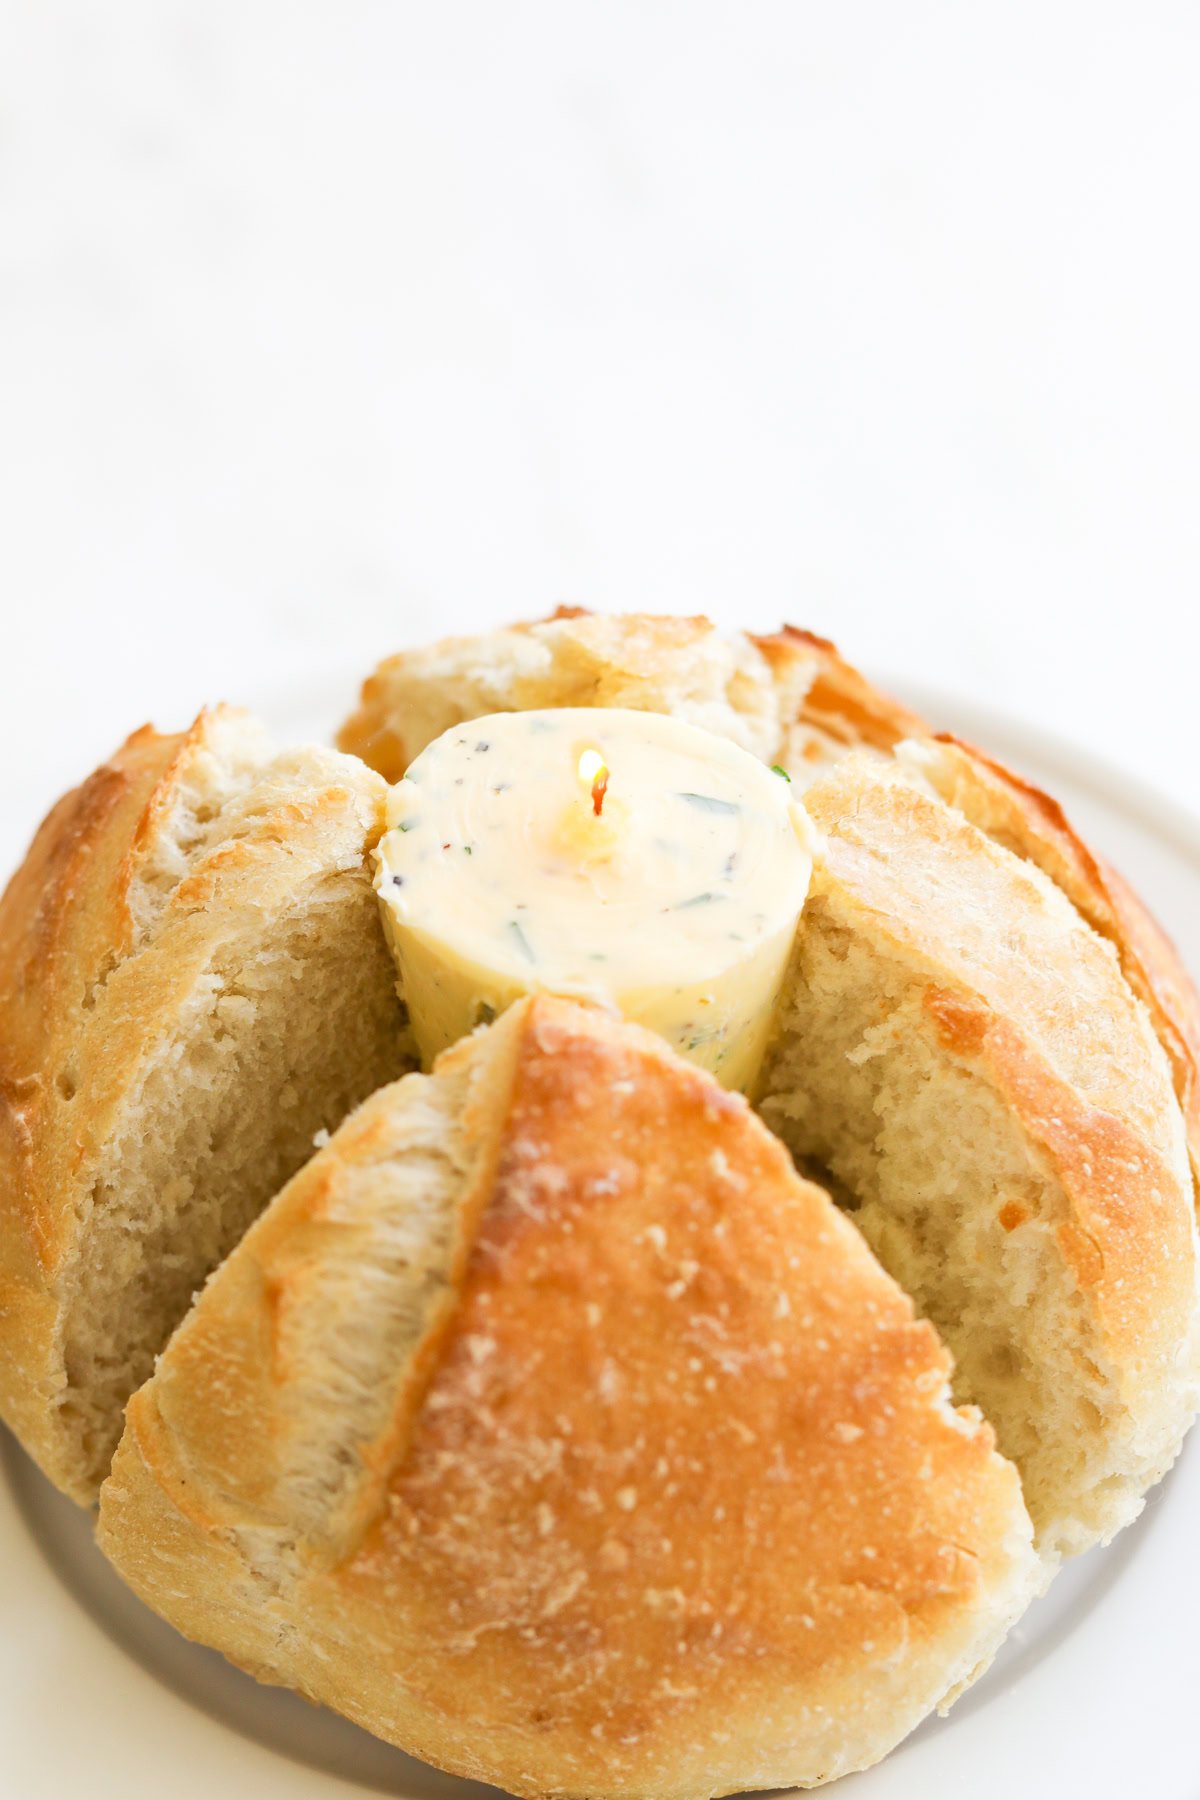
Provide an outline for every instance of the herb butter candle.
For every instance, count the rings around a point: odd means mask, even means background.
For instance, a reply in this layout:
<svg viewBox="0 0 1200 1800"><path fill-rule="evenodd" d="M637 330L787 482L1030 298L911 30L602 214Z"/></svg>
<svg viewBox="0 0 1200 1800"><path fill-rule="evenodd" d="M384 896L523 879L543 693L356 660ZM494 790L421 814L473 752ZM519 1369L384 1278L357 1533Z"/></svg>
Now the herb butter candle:
<svg viewBox="0 0 1200 1800"><path fill-rule="evenodd" d="M783 775L721 738L668 716L618 709L564 709L494 715L452 728L426 748L389 796L388 829L377 852L377 885L417 1044L427 1064L443 1049L532 989L592 1000L652 1029L731 1088L753 1089L770 1035L777 998L811 873L808 824Z"/></svg>

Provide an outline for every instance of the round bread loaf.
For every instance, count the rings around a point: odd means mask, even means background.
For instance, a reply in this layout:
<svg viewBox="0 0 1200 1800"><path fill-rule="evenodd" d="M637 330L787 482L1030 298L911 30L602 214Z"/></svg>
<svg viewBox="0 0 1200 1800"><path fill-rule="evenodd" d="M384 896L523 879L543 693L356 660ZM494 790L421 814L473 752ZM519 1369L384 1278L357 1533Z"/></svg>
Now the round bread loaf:
<svg viewBox="0 0 1200 1800"><path fill-rule="evenodd" d="M707 621L568 614L477 639L450 639L381 664L340 738L369 757L385 745L389 775L479 701L490 710L612 703L681 713L789 768L824 836L785 991L763 1115L808 1169L840 1195L884 1263L936 1324L956 1356L955 1396L981 1405L1022 1474L1042 1553L1054 1558L1108 1537L1138 1512L1144 1492L1172 1462L1197 1405L1195 1171L1200 1165L1200 1002L1170 943L1118 875L1086 847L1050 798L880 693L825 640L790 627L772 636L723 638Z"/></svg>
<svg viewBox="0 0 1200 1800"><path fill-rule="evenodd" d="M165 737L145 727L49 814L0 905L0 1413L55 1482L85 1504L94 1500L121 1431L123 1409L200 1284L311 1149L314 1131L332 1127L368 1092L412 1065L365 858L382 828L384 783L357 761L323 749L278 752L254 720L224 708L201 716L189 732Z"/></svg>
<svg viewBox="0 0 1200 1800"><path fill-rule="evenodd" d="M0 907L0 1410L60 1486L92 1499L128 1417L102 1498L100 1540L122 1574L164 1616L265 1679L289 1683L441 1766L528 1793L681 1796L822 1780L871 1762L973 1677L1059 1558L1113 1534L1172 1460L1196 1407L1200 1005L1169 941L1046 795L880 694L824 640L799 631L725 638L705 621L564 614L482 639L452 639L381 665L340 739L392 779L442 729L484 711L595 704L674 712L790 769L821 836L768 1064L760 1118L644 1032L558 1000L525 1001L421 1075L383 1086L413 1063L365 864L382 825L383 783L354 756L275 749L253 722L222 710L175 739L143 731L51 814ZM329 1145L306 1163L314 1139L370 1094Z"/></svg>
<svg viewBox="0 0 1200 1800"><path fill-rule="evenodd" d="M364 1104L283 1191L213 1278L138 1395L100 1503L99 1543L125 1578L163 1617L266 1680L287 1683L439 1766L526 1794L677 1797L818 1782L871 1763L976 1675L1042 1579L1015 1470L996 1454L988 1424L949 1403L947 1352L822 1191L802 1179L746 1105L644 1031L567 1002L536 997Z"/></svg>

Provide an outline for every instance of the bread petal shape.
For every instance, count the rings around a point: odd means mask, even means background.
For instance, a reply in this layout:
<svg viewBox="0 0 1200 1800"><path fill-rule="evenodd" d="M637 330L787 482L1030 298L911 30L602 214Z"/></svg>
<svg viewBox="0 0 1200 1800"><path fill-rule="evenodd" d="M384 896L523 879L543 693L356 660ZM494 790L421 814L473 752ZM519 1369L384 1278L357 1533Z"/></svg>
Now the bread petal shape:
<svg viewBox="0 0 1200 1800"><path fill-rule="evenodd" d="M675 1797L819 1781L872 1762L979 1670L1042 1578L1015 1471L996 1454L987 1423L947 1403L948 1355L825 1193L801 1178L746 1105L643 1031L564 1001L534 998L446 1054L429 1077L414 1075L372 1097L281 1194L214 1277L129 1409L127 1430L101 1498L100 1545L143 1598L183 1630L269 1680L285 1682L443 1768L522 1792Z"/></svg>
<svg viewBox="0 0 1200 1800"><path fill-rule="evenodd" d="M325 750L278 751L255 720L220 708L180 735L142 730L50 813L0 906L0 1412L54 1482L85 1504L93 1502L120 1434L123 1407L204 1279L286 1177L310 1154L314 1131L336 1125L354 1103L412 1063L366 860L382 828L384 784L359 763Z"/></svg>
<svg viewBox="0 0 1200 1800"><path fill-rule="evenodd" d="M1028 1504L1047 1554L1074 1552L1110 1535L1139 1511L1144 1491L1170 1466L1196 1407L1196 1242L1185 1135L1166 1057L1115 953L1036 866L1004 848L896 765L853 754L809 788L805 804L822 836L762 1111L798 1156L828 1168L853 1199L855 1220L885 1264L939 1328L957 1358L956 1395L983 1408L1022 1473Z"/></svg>

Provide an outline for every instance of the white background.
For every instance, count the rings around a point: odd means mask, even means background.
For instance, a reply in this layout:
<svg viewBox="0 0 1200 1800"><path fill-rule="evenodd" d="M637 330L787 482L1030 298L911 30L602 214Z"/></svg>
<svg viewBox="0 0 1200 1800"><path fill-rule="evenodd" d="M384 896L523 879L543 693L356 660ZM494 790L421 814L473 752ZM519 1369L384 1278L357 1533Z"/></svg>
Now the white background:
<svg viewBox="0 0 1200 1800"><path fill-rule="evenodd" d="M573 603L707 612L764 629L786 617L830 634L875 673L933 681L1059 730L1194 804L1200 446L1200 8L1165 4L713 4L218 0L9 0L0 10L0 737L8 796L0 821L7 861L51 797L146 717L176 727L206 698L257 696L334 667L345 680L402 643Z"/></svg>

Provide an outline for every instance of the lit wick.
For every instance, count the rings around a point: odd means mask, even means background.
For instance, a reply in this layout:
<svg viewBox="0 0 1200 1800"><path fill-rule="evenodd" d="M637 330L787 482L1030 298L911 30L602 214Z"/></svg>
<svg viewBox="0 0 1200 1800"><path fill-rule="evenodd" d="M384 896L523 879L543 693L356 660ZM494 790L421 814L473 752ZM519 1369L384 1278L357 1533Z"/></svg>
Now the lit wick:
<svg viewBox="0 0 1200 1800"><path fill-rule="evenodd" d="M603 804L609 777L607 769L602 769L593 782L591 789L594 814L598 817L602 814Z"/></svg>
<svg viewBox="0 0 1200 1800"><path fill-rule="evenodd" d="M579 779L586 786L590 787L594 816L601 817L609 779L609 772L600 753L592 748L581 753L578 766Z"/></svg>

